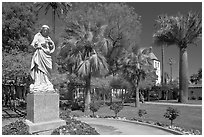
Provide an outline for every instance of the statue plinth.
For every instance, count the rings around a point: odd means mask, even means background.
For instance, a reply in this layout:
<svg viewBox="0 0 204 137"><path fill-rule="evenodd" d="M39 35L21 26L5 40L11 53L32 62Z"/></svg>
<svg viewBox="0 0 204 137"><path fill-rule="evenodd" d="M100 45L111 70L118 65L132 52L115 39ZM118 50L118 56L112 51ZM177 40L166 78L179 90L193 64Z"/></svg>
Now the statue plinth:
<svg viewBox="0 0 204 137"><path fill-rule="evenodd" d="M51 93L35 92L37 93L28 94L27 97L27 116L26 123L28 126L29 131L30 133L39 132L55 129L59 127L59 126L66 125L66 123L65 121L60 119L59 116L59 94L55 93Z"/></svg>

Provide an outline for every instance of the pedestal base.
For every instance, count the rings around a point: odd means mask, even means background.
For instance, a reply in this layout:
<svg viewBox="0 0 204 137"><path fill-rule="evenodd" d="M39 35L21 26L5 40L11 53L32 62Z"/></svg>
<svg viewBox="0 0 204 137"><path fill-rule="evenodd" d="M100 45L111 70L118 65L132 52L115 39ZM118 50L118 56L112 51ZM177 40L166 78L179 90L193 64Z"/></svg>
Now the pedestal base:
<svg viewBox="0 0 204 137"><path fill-rule="evenodd" d="M26 123L28 126L29 132L32 133L37 132L41 132L49 130L55 129L63 125L66 125L66 121L60 119L59 116L59 94L55 93L33 93L27 95L27 116Z"/></svg>
<svg viewBox="0 0 204 137"><path fill-rule="evenodd" d="M46 122L34 123L28 120L26 120L26 124L28 125L28 129L29 133L42 132L50 130L53 130L61 126L66 125L66 122L64 120L58 119L59 120L50 121Z"/></svg>

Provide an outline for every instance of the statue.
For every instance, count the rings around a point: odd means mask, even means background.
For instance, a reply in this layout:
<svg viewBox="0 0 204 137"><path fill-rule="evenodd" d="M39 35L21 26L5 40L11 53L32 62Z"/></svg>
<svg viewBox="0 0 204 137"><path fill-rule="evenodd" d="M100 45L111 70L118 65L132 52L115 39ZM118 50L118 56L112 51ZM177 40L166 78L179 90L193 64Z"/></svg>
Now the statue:
<svg viewBox="0 0 204 137"><path fill-rule="evenodd" d="M54 43L49 36L49 26L45 25L44 24L41 28L40 32L39 32L35 35L31 45L32 46L36 49L34 54L32 58L31 65L31 76L34 81L34 84L31 84L30 87L30 91L31 93L40 92L55 92L55 91L52 84L49 79L51 72L52 66L52 62L51 55L54 51L55 49L55 45Z"/></svg>

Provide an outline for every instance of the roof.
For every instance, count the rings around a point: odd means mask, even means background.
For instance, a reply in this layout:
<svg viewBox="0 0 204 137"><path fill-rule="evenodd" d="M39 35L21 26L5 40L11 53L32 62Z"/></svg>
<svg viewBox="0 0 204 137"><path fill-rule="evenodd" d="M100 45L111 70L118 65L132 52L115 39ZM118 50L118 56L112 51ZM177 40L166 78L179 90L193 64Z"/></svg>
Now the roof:
<svg viewBox="0 0 204 137"><path fill-rule="evenodd" d="M142 53L146 54L147 55L153 60L158 60L158 59L155 55L152 50L152 47L147 47L149 48L141 48Z"/></svg>
<svg viewBox="0 0 204 137"><path fill-rule="evenodd" d="M152 51L151 53L149 53L150 58L153 60L158 60L158 59Z"/></svg>

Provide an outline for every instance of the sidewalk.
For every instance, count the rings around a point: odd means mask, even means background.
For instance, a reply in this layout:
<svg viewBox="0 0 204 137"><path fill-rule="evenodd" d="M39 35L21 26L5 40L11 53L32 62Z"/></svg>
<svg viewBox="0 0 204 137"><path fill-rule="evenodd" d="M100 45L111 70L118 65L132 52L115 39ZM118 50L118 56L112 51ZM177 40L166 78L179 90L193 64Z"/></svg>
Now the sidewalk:
<svg viewBox="0 0 204 137"><path fill-rule="evenodd" d="M180 106L184 106L197 107L202 107L202 105L200 104L189 104L177 103L173 103L159 102L145 102L145 104L153 104L166 105Z"/></svg>
<svg viewBox="0 0 204 137"><path fill-rule="evenodd" d="M127 121L123 121L111 119L94 118L90 118L78 117L80 118L76 118L76 119L86 123L95 128L100 135L174 135L173 133L157 128L149 126L136 123L129 122Z"/></svg>

